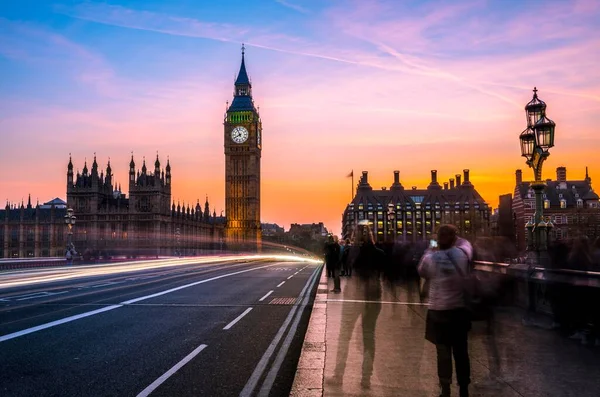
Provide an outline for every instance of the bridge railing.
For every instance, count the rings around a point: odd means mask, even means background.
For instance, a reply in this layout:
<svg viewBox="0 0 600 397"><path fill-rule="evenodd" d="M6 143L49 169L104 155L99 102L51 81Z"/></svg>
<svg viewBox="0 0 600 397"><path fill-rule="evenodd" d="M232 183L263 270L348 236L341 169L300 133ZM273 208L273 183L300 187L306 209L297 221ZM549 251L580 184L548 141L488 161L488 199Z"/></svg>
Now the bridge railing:
<svg viewBox="0 0 600 397"><path fill-rule="evenodd" d="M600 296L600 272L555 268L547 268L520 263L514 264L484 261L474 261L474 270L481 275L483 281L497 282L501 287L502 303L515 304L522 307L535 307L536 311L551 314L557 306L567 301L572 301L573 296L560 296L566 294L572 294L585 290L587 295ZM533 306L529 305L530 299L534 299ZM585 306L588 302L581 302Z"/></svg>

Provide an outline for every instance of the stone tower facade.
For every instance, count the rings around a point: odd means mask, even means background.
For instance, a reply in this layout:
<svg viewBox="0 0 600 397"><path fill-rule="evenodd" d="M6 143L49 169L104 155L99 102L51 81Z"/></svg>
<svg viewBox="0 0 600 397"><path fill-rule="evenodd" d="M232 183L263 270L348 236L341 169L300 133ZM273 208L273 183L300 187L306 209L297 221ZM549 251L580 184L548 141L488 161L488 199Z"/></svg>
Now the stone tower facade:
<svg viewBox="0 0 600 397"><path fill-rule="evenodd" d="M225 115L224 122L225 183L226 211L226 235L229 243L259 243L261 239L260 206L260 196L262 136L262 125L259 113L254 104L252 96L252 86L245 67L244 48L242 46L242 59L240 69L234 87L234 98Z"/></svg>

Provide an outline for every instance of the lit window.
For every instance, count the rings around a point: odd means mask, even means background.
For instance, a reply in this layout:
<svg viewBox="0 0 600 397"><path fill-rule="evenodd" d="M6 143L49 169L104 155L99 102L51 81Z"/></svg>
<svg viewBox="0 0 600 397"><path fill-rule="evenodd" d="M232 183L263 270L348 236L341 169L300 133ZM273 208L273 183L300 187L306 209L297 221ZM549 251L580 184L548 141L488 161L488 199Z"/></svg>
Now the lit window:
<svg viewBox="0 0 600 397"><path fill-rule="evenodd" d="M561 199L560 202L560 207L561 209L565 209L566 207L566 201L563 199Z"/></svg>
<svg viewBox="0 0 600 397"><path fill-rule="evenodd" d="M544 209L549 209L550 207L550 201L548 200L544 200ZM562 200L561 202L561 208L562 206Z"/></svg>
<svg viewBox="0 0 600 397"><path fill-rule="evenodd" d="M400 229L403 227L403 222L401 221L397 221L397 228Z"/></svg>

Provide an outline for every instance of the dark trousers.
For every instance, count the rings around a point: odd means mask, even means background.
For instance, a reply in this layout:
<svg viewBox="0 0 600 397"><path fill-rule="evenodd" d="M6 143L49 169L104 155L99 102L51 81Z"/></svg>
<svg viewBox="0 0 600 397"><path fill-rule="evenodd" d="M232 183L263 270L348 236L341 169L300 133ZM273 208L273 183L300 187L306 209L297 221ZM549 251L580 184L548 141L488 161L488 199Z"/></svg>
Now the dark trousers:
<svg viewBox="0 0 600 397"><path fill-rule="evenodd" d="M456 338L452 344L436 344L437 356L438 376L441 384L452 384L452 373L453 369L452 356L454 356L454 361L456 366L457 380L458 384L462 387L466 387L470 382L470 362L468 353L467 332L464 333L464 338Z"/></svg>

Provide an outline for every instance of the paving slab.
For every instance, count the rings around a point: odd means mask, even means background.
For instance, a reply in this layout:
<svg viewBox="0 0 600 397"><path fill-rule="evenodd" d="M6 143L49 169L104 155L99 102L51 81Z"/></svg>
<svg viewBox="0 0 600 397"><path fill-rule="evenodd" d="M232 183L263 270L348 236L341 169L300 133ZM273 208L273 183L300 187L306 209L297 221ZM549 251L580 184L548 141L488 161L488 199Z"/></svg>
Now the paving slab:
<svg viewBox="0 0 600 397"><path fill-rule="evenodd" d="M435 347L424 339L426 306L420 302L416 283L394 285L381 281L366 283L355 277L342 278L342 293L331 293L333 283L323 272L291 396L359 396L363 397L404 396L426 397L439 395ZM525 327L522 322L523 313L518 309L506 307L497 309L493 326L489 330L484 323L475 322L469 338L472 373L471 395L489 397L536 396L600 396L600 383L597 376L600 371L600 347L583 346L542 327ZM453 394L458 395L458 389L453 384Z"/></svg>

